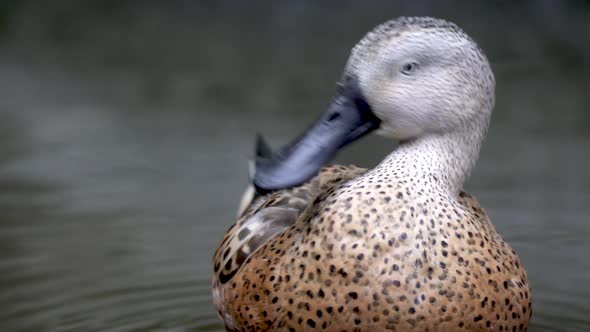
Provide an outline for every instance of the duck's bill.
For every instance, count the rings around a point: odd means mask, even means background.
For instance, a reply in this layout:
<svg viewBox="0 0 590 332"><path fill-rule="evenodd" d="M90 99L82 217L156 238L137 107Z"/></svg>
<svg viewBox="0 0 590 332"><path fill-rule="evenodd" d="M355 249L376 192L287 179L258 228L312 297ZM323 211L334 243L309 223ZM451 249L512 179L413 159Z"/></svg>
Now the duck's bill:
<svg viewBox="0 0 590 332"><path fill-rule="evenodd" d="M320 119L298 139L277 152L273 153L267 158L257 157L253 179L253 183L257 190L262 193L293 187L304 183L317 174L321 167L330 161L340 149L379 127L380 121L372 112L369 106L365 101L356 85L350 83L341 88L338 95L334 98Z"/></svg>

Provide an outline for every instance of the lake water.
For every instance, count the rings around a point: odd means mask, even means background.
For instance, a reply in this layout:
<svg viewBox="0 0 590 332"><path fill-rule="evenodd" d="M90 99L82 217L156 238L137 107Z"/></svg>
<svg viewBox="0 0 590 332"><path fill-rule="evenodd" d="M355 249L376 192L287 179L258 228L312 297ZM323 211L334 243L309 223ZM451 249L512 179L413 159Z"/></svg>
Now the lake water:
<svg viewBox="0 0 590 332"><path fill-rule="evenodd" d="M270 3L248 6L227 0L217 5L190 5L184 2L138 7L134 3L85 6L60 3L48 13L39 5L27 4L2 15L0 70L0 331L189 331L222 330L210 298L211 257L225 230L232 224L240 195L247 183L247 165L256 132L262 132L278 147L303 130L323 109L332 94L349 49L371 27L389 18L404 14L432 14L453 19L477 40L491 59L497 79L497 103L489 135L467 189L479 199L506 240L517 250L528 272L533 289L534 309L531 331L590 331L590 95L589 11L587 7L553 7L546 1L535 2L535 6L484 8L455 3L387 6L375 1L359 10L353 2L320 6L309 1ZM343 152L337 161L371 167L396 146L394 142L371 136Z"/></svg>

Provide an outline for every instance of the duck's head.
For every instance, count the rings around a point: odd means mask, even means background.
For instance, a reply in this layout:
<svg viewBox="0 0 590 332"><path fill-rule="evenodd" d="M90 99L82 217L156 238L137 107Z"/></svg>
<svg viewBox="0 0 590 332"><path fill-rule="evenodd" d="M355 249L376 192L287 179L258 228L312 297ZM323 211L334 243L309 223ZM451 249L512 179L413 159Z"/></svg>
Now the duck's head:
<svg viewBox="0 0 590 332"><path fill-rule="evenodd" d="M466 131L485 132L493 108L495 82L488 60L473 40L454 24L440 19L424 17L409 18L403 17L383 23L367 34L353 49L346 65L336 96L320 119L299 139L268 158L257 159L253 182L259 191L270 191L295 186L308 180L344 146L376 129L379 134L402 141L412 141L422 137Z"/></svg>

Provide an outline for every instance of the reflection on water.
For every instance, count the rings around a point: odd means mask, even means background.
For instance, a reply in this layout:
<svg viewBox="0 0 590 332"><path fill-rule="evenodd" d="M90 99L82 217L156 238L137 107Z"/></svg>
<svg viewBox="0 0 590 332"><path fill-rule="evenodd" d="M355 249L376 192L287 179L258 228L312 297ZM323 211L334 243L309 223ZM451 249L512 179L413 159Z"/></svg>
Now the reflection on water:
<svg viewBox="0 0 590 332"><path fill-rule="evenodd" d="M246 165L255 132L260 131L282 144L310 122L328 101L349 47L371 26L395 15L429 13L452 18L477 38L492 60L497 76L498 100L490 134L477 169L468 186L488 210L498 229L519 253L529 273L535 299L532 331L580 331L590 329L590 260L590 223L590 160L587 153L590 98L586 91L590 81L587 43L574 43L567 31L588 28L588 11L569 16L566 25L559 14L571 14L568 8L547 8L547 2L539 1L528 24L515 20L521 10L470 8L488 13L484 21L431 4L435 12L408 5L393 7L375 3L359 12L352 1L333 9L303 2L245 7L228 1L220 6L148 6L131 14L129 4L114 8L97 6L73 14L57 5L53 16L31 4L14 10L12 21L2 20L4 54L0 55L0 305L1 331L173 331L222 329L210 302L210 258L225 229L230 225L241 190L247 182ZM395 146L387 140L371 137L343 152L339 161L370 166ZM497 15L506 14L502 33L489 29ZM543 20L546 11L552 12L551 20ZM41 19L28 24L27 17Z"/></svg>

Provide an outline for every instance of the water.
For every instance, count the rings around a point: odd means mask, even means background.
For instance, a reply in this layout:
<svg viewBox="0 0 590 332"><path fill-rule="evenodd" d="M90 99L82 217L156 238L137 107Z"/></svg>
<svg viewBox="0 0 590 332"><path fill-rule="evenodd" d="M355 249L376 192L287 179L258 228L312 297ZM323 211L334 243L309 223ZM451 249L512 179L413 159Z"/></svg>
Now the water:
<svg viewBox="0 0 590 332"><path fill-rule="evenodd" d="M322 6L307 2L267 3L249 7L225 0L221 5L190 5L182 2L134 7L133 3L82 6L59 2L50 12L34 3L4 10L0 64L0 308L1 331L196 331L222 329L210 301L211 256L225 229L232 223L238 199L247 182L246 160L250 156L254 134L260 130L279 146L304 129L327 104L349 48L369 28L387 18L403 14L432 14L452 18L474 36L491 58L497 78L497 107L479 164L466 188L478 197L507 241L517 250L529 274L533 288L534 310L532 331L581 331L590 329L590 261L586 258L590 250L590 158L588 154L590 121L588 15L587 7L552 7L546 2L536 2L534 6L480 8L462 4L463 11L455 11L456 3L388 6L375 2L359 11L352 2ZM372 136L341 153L338 161L371 167L396 144ZM533 14L523 23L519 17L524 12Z"/></svg>

